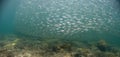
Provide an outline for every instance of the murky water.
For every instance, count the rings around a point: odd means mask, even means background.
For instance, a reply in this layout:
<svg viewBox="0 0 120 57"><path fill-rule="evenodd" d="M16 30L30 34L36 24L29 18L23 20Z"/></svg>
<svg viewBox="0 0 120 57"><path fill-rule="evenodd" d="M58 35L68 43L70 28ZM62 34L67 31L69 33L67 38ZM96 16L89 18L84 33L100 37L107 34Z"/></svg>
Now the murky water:
<svg viewBox="0 0 120 57"><path fill-rule="evenodd" d="M23 0L17 1L10 1L7 3L6 4L3 9L0 21L0 27L1 39L4 38L3 35L6 36L10 35L8 34L13 34L20 39L31 39L29 38L36 39L47 39L51 40L56 39L64 39L60 41L68 40L73 41L78 41L78 42L82 41L85 43L91 42L95 42L101 40L101 39L107 41L111 46L120 47L120 7L120 1L118 0L48 0ZM9 39L9 37L6 38Z"/></svg>

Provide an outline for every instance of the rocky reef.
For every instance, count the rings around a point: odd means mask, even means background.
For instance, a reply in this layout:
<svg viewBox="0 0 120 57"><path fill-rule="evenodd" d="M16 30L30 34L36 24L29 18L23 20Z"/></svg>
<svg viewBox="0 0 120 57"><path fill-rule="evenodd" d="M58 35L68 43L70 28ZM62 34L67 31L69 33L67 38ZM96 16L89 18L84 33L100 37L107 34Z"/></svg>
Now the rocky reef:
<svg viewBox="0 0 120 57"><path fill-rule="evenodd" d="M91 42L84 43L83 41L74 41L74 40L72 41L64 39L54 38L39 39L35 38L20 38L16 36L6 36L8 37L4 37L4 39L0 41L0 57L120 57L120 51L119 47L115 47L111 45L104 40L100 40L91 44Z"/></svg>

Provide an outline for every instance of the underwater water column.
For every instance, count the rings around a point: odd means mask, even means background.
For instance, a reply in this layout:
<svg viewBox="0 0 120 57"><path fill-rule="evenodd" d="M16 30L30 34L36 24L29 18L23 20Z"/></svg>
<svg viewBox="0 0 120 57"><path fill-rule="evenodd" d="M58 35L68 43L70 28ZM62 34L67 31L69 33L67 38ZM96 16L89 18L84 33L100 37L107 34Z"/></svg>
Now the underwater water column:
<svg viewBox="0 0 120 57"><path fill-rule="evenodd" d="M120 38L119 33L120 35L120 3L116 0L21 0L21 2L16 12L15 25L15 30L17 34L28 35L26 36L36 37L47 38L51 37L60 38L70 38L74 39L75 38L79 39L80 38L88 39L95 38L93 39L102 38Z"/></svg>
<svg viewBox="0 0 120 57"><path fill-rule="evenodd" d="M19 1L18 0L12 1L14 0L9 1L11 0L1 0L0 4L1 2L0 7L0 34L6 34L13 33L14 29L14 19L17 6L19 3Z"/></svg>

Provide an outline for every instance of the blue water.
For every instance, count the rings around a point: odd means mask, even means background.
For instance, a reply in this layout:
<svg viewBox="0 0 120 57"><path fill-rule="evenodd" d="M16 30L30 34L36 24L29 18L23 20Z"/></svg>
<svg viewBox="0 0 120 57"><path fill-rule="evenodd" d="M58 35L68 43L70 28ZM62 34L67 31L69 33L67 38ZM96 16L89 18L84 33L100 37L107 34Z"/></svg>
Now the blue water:
<svg viewBox="0 0 120 57"><path fill-rule="evenodd" d="M1 15L0 21L0 25L1 29L0 27L0 33L3 34L7 34L5 33L9 34L7 33L12 33L14 30L13 26L14 28L14 20L16 9L19 3L19 1L15 0L17 1L6 1L4 2L2 7L1 10L0 15L1 13L0 17Z"/></svg>
<svg viewBox="0 0 120 57"><path fill-rule="evenodd" d="M4 6L4 11L3 9L0 21L0 31L1 35L4 34L13 34L27 37L50 38L60 38L74 40L81 40L90 41L94 41L98 40L103 39L114 45L119 46L120 40L120 2L117 0L53 0L55 1L51 0L19 0L21 1L15 0L17 1L9 1L7 5Z"/></svg>

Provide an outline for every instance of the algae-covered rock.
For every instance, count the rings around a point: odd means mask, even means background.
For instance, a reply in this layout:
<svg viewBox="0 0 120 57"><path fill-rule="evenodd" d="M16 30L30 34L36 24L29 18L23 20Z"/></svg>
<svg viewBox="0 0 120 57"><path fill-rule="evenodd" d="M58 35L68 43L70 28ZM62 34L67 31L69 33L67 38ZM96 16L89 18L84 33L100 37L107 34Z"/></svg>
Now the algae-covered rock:
<svg viewBox="0 0 120 57"><path fill-rule="evenodd" d="M13 51L10 51L6 49L0 49L0 57L14 57Z"/></svg>
<svg viewBox="0 0 120 57"><path fill-rule="evenodd" d="M100 40L97 45L98 49L102 51L107 51L108 47L107 43L103 40Z"/></svg>
<svg viewBox="0 0 120 57"><path fill-rule="evenodd" d="M78 48L77 51L78 52L74 54L74 57L94 57L94 56L91 50L86 48Z"/></svg>
<svg viewBox="0 0 120 57"><path fill-rule="evenodd" d="M97 44L96 47L101 51L106 52L106 51L115 53L120 51L118 50L120 49L113 47L115 46L113 46L109 44L104 40L100 40Z"/></svg>
<svg viewBox="0 0 120 57"><path fill-rule="evenodd" d="M20 39L16 39L14 40L9 42L8 40L8 44L7 42L3 47L7 49L14 49L15 45L16 46Z"/></svg>

